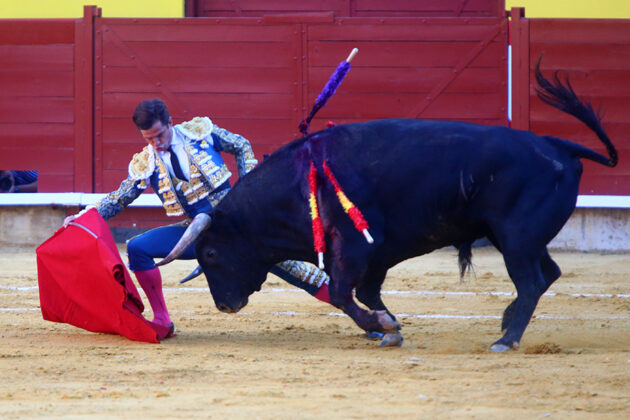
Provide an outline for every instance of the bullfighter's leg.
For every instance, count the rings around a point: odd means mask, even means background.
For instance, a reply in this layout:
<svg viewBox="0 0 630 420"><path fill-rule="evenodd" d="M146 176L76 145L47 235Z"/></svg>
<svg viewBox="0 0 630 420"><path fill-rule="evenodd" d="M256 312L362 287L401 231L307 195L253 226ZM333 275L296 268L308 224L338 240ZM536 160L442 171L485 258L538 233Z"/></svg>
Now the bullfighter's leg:
<svg viewBox="0 0 630 420"><path fill-rule="evenodd" d="M162 289L162 278L159 271L154 262L154 258L164 258L175 245L185 231L186 227L180 224L160 227L150 230L133 238L127 242L127 248L130 270L134 272L139 283L146 295L152 309L154 316L153 322L171 329L170 335L174 334L174 326L169 315ZM191 245L179 258L184 259L191 259L195 258L194 246Z"/></svg>
<svg viewBox="0 0 630 420"><path fill-rule="evenodd" d="M509 321L506 326L506 331L503 337L495 342L491 347L492 351L500 352L519 347L521 338L533 314L539 299L546 289L546 283L541 267L540 258L527 256L517 253L510 254L504 253L504 258L508 272L517 290L517 299L512 303L513 309L509 310Z"/></svg>
<svg viewBox="0 0 630 420"><path fill-rule="evenodd" d="M556 280L560 277L561 271L557 264L553 261L546 248L540 261L540 266L545 283L545 288L542 292L543 295L553 283ZM501 327L502 332L505 333L506 330L514 315L514 310L518 296L506 308L504 312Z"/></svg>
<svg viewBox="0 0 630 420"><path fill-rule="evenodd" d="M329 278L326 273L310 263L300 261L288 260L273 266L270 272L293 285L304 290L319 300L330 304L329 289Z"/></svg>

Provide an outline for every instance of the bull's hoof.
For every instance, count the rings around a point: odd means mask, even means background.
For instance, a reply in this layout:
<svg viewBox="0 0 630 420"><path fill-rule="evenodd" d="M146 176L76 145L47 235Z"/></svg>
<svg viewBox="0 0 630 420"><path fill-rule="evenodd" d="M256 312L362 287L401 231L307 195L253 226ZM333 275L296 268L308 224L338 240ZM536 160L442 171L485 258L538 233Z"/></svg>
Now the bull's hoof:
<svg viewBox="0 0 630 420"><path fill-rule="evenodd" d="M511 345L503 344L504 343L495 342L489 349L493 352L505 352L514 349L514 350L518 349L520 345L519 342L512 342Z"/></svg>
<svg viewBox="0 0 630 420"><path fill-rule="evenodd" d="M374 314L377 315L377 319L379 323L385 331L394 332L401 330L401 324L385 311L381 310L379 311L370 311Z"/></svg>
<svg viewBox="0 0 630 420"><path fill-rule="evenodd" d="M379 347L388 347L401 346L404 340L400 332L395 332L397 333L389 333L385 334L383 338Z"/></svg>
<svg viewBox="0 0 630 420"><path fill-rule="evenodd" d="M370 340L378 340L383 338L385 334L381 332L375 331L367 331L366 334L367 339Z"/></svg>

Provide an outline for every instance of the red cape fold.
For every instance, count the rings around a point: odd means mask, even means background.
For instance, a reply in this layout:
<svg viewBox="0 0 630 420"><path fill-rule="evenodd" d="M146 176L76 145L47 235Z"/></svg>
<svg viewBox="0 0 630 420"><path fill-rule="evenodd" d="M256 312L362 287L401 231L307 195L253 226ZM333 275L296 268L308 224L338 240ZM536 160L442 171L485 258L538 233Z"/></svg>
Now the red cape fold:
<svg viewBox="0 0 630 420"><path fill-rule="evenodd" d="M122 335L132 340L155 343L168 335L169 329L146 320L142 315L144 305L127 269L123 263L111 233L105 221L94 208L72 221L71 225L59 229L36 249L40 303L43 319L55 322L67 323L89 331Z"/></svg>

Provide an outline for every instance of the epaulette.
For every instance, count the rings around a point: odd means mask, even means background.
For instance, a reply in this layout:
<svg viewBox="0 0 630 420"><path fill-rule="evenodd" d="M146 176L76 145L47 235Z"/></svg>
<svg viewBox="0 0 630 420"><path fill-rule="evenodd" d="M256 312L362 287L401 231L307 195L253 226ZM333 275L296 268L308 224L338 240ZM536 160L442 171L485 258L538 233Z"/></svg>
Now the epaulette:
<svg viewBox="0 0 630 420"><path fill-rule="evenodd" d="M129 165L129 177L134 180L146 180L152 175L155 169L155 157L153 147L147 144L140 153L135 153Z"/></svg>
<svg viewBox="0 0 630 420"><path fill-rule="evenodd" d="M207 117L196 117L191 120L178 124L178 127L183 134L190 139L198 141L203 140L211 134L214 127L211 120Z"/></svg>

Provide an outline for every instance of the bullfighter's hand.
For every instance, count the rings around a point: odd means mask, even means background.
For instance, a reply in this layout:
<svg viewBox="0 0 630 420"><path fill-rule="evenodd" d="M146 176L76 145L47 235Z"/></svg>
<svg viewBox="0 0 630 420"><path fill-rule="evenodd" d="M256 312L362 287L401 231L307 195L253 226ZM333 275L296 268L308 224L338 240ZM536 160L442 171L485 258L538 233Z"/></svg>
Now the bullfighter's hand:
<svg viewBox="0 0 630 420"><path fill-rule="evenodd" d="M74 214L69 216L64 219L63 226L64 228L68 226L68 224L78 217L78 214Z"/></svg>

